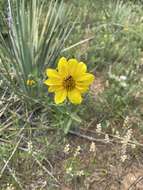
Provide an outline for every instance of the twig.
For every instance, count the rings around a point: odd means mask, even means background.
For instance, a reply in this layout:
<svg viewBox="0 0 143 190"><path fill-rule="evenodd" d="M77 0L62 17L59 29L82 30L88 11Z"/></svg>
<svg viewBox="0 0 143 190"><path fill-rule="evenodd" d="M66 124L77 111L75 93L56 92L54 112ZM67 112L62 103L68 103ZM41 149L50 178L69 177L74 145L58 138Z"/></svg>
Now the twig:
<svg viewBox="0 0 143 190"><path fill-rule="evenodd" d="M20 138L15 147L7 161L6 160L5 164L1 170L0 174L0 178L1 178L5 170L5 169L12 158L16 151L23 137L23 135L21 135ZM20 135L25 128L26 124L23 126L23 129L22 127L17 135L18 137ZM33 114L33 111L28 118L28 122L30 120Z"/></svg>
<svg viewBox="0 0 143 190"><path fill-rule="evenodd" d="M14 172L13 169L12 170L8 164L6 166L9 171L16 182L20 188L22 190L24 190L21 184L17 178L15 174L15 170ZM6 165L6 160L4 160L3 161Z"/></svg>
<svg viewBox="0 0 143 190"><path fill-rule="evenodd" d="M0 138L0 143L10 143L10 141Z"/></svg>
<svg viewBox="0 0 143 190"><path fill-rule="evenodd" d="M43 165L36 157L34 153L33 152L32 156L40 167L51 177L53 178L58 185L60 185L59 181L55 178L51 172L44 166Z"/></svg>
<svg viewBox="0 0 143 190"><path fill-rule="evenodd" d="M143 180L143 176L138 177L133 183L132 183L128 189L128 190L132 190L132 188L136 186L139 182Z"/></svg>
<svg viewBox="0 0 143 190"><path fill-rule="evenodd" d="M9 122L12 118L14 116L9 117L4 123L1 124L5 127L3 127L1 128L0 131L1 132L7 129L13 122L14 121ZM16 115L19 110L20 112L21 106L14 112ZM12 111L12 113L13 113L13 112ZM10 123L7 123L8 122Z"/></svg>
<svg viewBox="0 0 143 190"><path fill-rule="evenodd" d="M108 143L112 143L111 139L110 142L107 142L103 139L97 139L93 137L86 135L84 135L75 131L69 130L69 134L75 135L81 138L88 139L86 140L92 141L106 143L107 144Z"/></svg>
<svg viewBox="0 0 143 190"><path fill-rule="evenodd" d="M140 143L136 141L129 140L128 144L134 144L138 146L143 147L143 144ZM110 134L109 136L116 139L120 140L124 140L124 138L122 137ZM92 133L96 134L97 133L91 130L87 130L81 129L81 130ZM103 135L104 135L107 133L101 132L99 132Z"/></svg>
<svg viewBox="0 0 143 190"><path fill-rule="evenodd" d="M73 48L87 42L95 38L94 37L93 35L92 37L88 38L74 44L69 47L66 48L61 51L64 52Z"/></svg>
<svg viewBox="0 0 143 190"><path fill-rule="evenodd" d="M8 107L9 103L8 102L0 113L0 117L2 117L2 116L5 112Z"/></svg>
<svg viewBox="0 0 143 190"><path fill-rule="evenodd" d="M12 158L16 151L23 137L23 135L21 135L21 136L15 147L7 161L6 160L5 164L1 170L0 174L0 178L1 178L5 170L5 169Z"/></svg>
<svg viewBox="0 0 143 190"><path fill-rule="evenodd" d="M42 168L50 177L54 179L57 184L60 185L60 183L48 169L44 166L43 165L36 157L36 152L34 153L33 151L32 156L39 166L42 167ZM30 150L27 148L19 147L20 150L28 152Z"/></svg>

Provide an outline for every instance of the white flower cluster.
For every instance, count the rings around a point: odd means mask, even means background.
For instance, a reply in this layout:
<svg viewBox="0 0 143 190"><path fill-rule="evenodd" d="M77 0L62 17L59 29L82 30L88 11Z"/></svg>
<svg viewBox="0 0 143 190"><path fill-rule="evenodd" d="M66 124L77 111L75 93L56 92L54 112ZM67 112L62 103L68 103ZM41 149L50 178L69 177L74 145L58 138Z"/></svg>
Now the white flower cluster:
<svg viewBox="0 0 143 190"><path fill-rule="evenodd" d="M109 135L107 134L105 134L105 139L104 139L106 143L109 143L110 142Z"/></svg>
<svg viewBox="0 0 143 190"><path fill-rule="evenodd" d="M123 126L124 127L129 127L129 117L127 116L124 121Z"/></svg>
<svg viewBox="0 0 143 190"><path fill-rule="evenodd" d="M9 184L8 182L6 190L14 190L15 189L12 184Z"/></svg>
<svg viewBox="0 0 143 190"><path fill-rule="evenodd" d="M73 168L72 167L68 167L66 170L66 173L71 175L72 173Z"/></svg>
<svg viewBox="0 0 143 190"><path fill-rule="evenodd" d="M70 175L72 178L74 176L73 171L73 170L72 166L68 167L66 170L66 174Z"/></svg>
<svg viewBox="0 0 143 190"><path fill-rule="evenodd" d="M96 128L96 132L99 134L101 134L102 130L102 127L100 122L99 124L97 124Z"/></svg>
<svg viewBox="0 0 143 190"><path fill-rule="evenodd" d="M33 147L32 141L29 141L28 144L28 152L30 155L31 151L32 153Z"/></svg>
<svg viewBox="0 0 143 190"><path fill-rule="evenodd" d="M122 87L127 87L127 81L126 83L127 77L128 76L123 75L117 76L111 73L109 73L109 77L112 79L113 79L118 82L119 82Z"/></svg>
<svg viewBox="0 0 143 190"><path fill-rule="evenodd" d="M80 177L85 175L84 171L82 170L76 172L76 176L79 176Z"/></svg>
<svg viewBox="0 0 143 190"><path fill-rule="evenodd" d="M70 148L70 144L67 144L64 149L64 153L67 154L69 154Z"/></svg>
<svg viewBox="0 0 143 190"><path fill-rule="evenodd" d="M92 142L90 146L90 147L89 151L92 152L96 152L96 146L94 142Z"/></svg>
<svg viewBox="0 0 143 190"><path fill-rule="evenodd" d="M132 136L132 129L128 129L126 135L124 136L122 142L121 140L122 145L121 152L121 161L124 162L127 158L127 153L126 155L127 147L127 146Z"/></svg>
<svg viewBox="0 0 143 190"><path fill-rule="evenodd" d="M82 170L81 170L74 172L72 167L68 167L66 170L66 174L70 175L71 177L76 176L80 177L85 175L85 172Z"/></svg>
<svg viewBox="0 0 143 190"><path fill-rule="evenodd" d="M77 149L75 150L74 157L76 157L80 154L81 148L80 146L77 146Z"/></svg>
<svg viewBox="0 0 143 190"><path fill-rule="evenodd" d="M120 136L119 131L116 131L115 136L116 138L120 138Z"/></svg>

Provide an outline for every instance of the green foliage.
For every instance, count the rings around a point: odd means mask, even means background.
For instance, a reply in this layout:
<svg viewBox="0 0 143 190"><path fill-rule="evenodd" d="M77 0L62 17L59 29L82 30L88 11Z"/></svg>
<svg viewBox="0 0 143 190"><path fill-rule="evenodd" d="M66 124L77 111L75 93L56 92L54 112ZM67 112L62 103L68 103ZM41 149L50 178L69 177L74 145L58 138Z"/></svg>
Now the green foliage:
<svg viewBox="0 0 143 190"><path fill-rule="evenodd" d="M2 13L4 11L5 5L6 4L4 0L0 0L0 13Z"/></svg>
<svg viewBox="0 0 143 190"><path fill-rule="evenodd" d="M77 24L70 43L71 47L71 54L85 61L89 65L87 66L98 73L96 77L98 80L99 75L104 79L103 83L104 89L103 93L96 95L94 104L92 99L88 98L80 111L83 118L88 120L95 117L97 122L103 121L103 123L118 123L121 127L126 115L137 118L140 122L142 119L141 109L140 105L142 104L141 98L136 97L141 97L142 89L141 75L142 55L142 49L143 40L142 36L143 24L142 26L143 8L139 2L127 1L114 1L110 0L105 2L104 0L102 1L90 1L90 3L86 1L72 1L75 5L75 14L79 13L81 22ZM120 80L120 76L125 76L127 80ZM140 126L141 122L135 125ZM113 125L108 125L108 127Z"/></svg>
<svg viewBox="0 0 143 190"><path fill-rule="evenodd" d="M0 165L4 167L4 160L8 160L20 136L19 131L23 128L23 138L12 159L9 163L9 167L17 169L13 172L19 177L16 182L7 168L2 179L1 184L7 184L8 181L17 187L19 180L25 188L25 183L31 183L28 176L36 175L35 180L39 179L40 172L43 174L41 178L48 182L48 189L56 189L54 179L47 174L46 167L55 174L56 172L59 179L62 175L65 183L72 183L75 178L84 190L83 184L79 183L79 175L77 178L77 172L83 170L84 172L83 178L86 177L86 171L89 176L91 171L95 172L96 168L102 169L98 162L98 153L94 156L89 153L89 143L87 143L86 151L83 150L87 140L81 141L73 136L69 138L68 133L70 129L75 130L75 132L85 132L91 130L96 139L104 140L104 133L108 132L109 136L115 135L116 130L124 134L128 128L135 130L134 137L141 142L140 137L143 131L143 111L142 107L143 103L143 79L142 75L143 67L143 8L140 1L88 0L75 0L62 2L60 1L44 1L41 5L38 0L28 1L16 0L16 6L12 3L11 7L13 15L13 23L8 41L3 39L3 33L1 33L0 54L1 59L0 64L0 141L2 141L0 152ZM51 96L47 93L47 89L43 87L44 71L47 67L55 67L56 61L61 53L66 55L66 57L73 57L86 62L91 71L95 71L95 90L85 96L82 105L76 106L67 103L57 106L51 102ZM69 155L63 154L63 147L70 138L72 147L82 143L82 150L77 158L74 157L74 151L69 153ZM65 41L71 30L73 15L78 15L78 19L68 41ZM97 124L101 124L103 132L102 136L95 134ZM36 85L28 86L26 84L27 79L32 79L36 81ZM130 125L123 126L126 118L129 118ZM33 146L31 150L27 149L30 142ZM99 148L99 152L103 152L107 153L108 149L103 150ZM115 157L116 150L112 152L111 158ZM137 151L133 150L136 158ZM72 5L72 14L69 8ZM107 154L104 159L111 156ZM87 165L91 168L83 168ZM6 185L0 188L6 189ZM98 90L98 80L100 84ZM63 165L60 164L63 159ZM96 161L96 165L92 163ZM34 159L32 154L35 154ZM69 14L69 21L67 18ZM52 166L48 163L51 162Z"/></svg>
<svg viewBox="0 0 143 190"><path fill-rule="evenodd" d="M2 19L4 15L6 15L7 10L6 12L7 8L7 2L4 0L0 0L0 32L3 32L1 33L6 34L7 30L7 27L6 29L4 22L3 24L3 19Z"/></svg>

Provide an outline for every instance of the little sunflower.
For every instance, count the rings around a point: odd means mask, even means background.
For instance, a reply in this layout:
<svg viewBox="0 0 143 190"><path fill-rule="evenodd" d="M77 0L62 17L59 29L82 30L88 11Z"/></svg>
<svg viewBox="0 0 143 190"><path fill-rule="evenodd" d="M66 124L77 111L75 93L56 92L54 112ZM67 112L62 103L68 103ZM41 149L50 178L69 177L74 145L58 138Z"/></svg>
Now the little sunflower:
<svg viewBox="0 0 143 190"><path fill-rule="evenodd" d="M89 86L94 80L94 75L87 73L87 69L86 65L82 62L79 62L75 59L71 59L67 60L65 57L61 57L59 61L57 70L53 69L48 69L46 70L46 74L48 77L48 79L44 81L44 85L45 84L50 87L48 89L49 92L53 92L55 93L55 97L54 99L56 104L62 103L68 96L69 101L74 104L79 104L82 102L82 98L81 94L86 92L88 90Z"/></svg>
<svg viewBox="0 0 143 190"><path fill-rule="evenodd" d="M36 82L34 80L30 79L29 78L26 82L27 86L31 86L35 84Z"/></svg>

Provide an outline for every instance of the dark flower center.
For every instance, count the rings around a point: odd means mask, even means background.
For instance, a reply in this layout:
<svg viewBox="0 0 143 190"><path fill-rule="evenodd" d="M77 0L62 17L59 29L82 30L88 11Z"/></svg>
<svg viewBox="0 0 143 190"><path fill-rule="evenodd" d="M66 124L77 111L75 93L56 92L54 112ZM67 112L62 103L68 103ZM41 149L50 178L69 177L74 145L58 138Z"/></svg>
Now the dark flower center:
<svg viewBox="0 0 143 190"><path fill-rule="evenodd" d="M68 90L69 91L74 89L75 87L75 82L72 76L68 76L63 82L64 89L65 87L67 91Z"/></svg>

